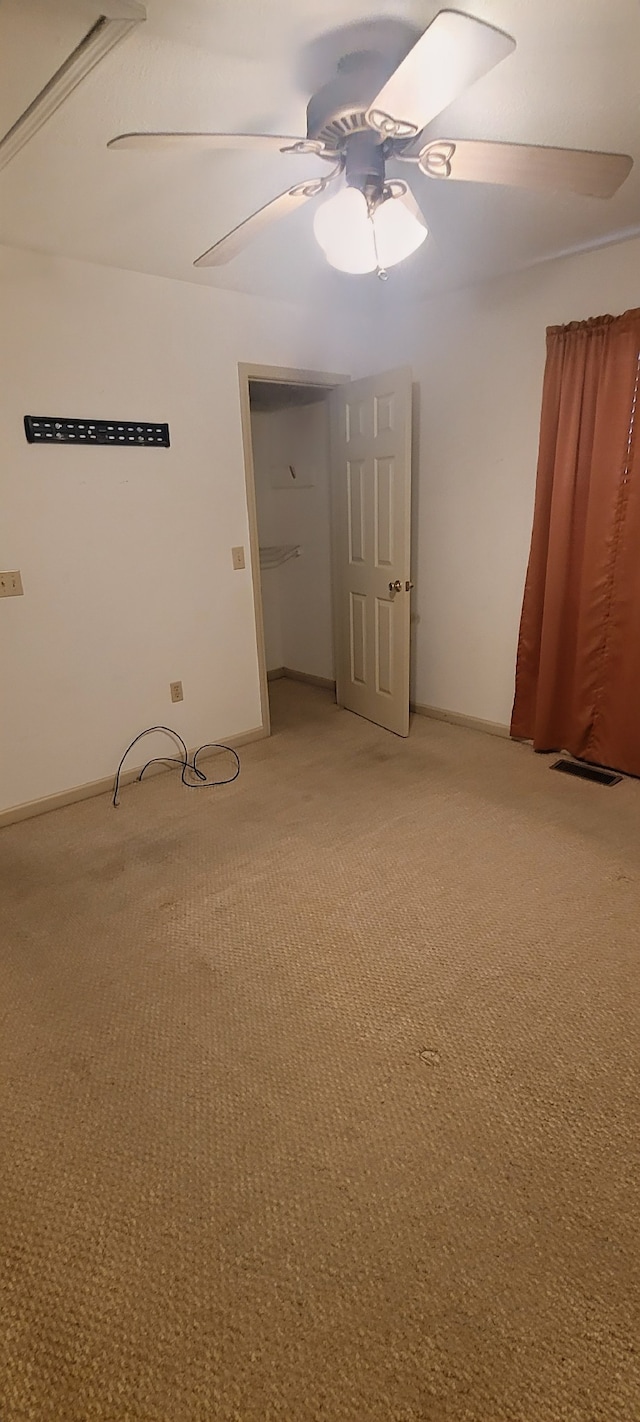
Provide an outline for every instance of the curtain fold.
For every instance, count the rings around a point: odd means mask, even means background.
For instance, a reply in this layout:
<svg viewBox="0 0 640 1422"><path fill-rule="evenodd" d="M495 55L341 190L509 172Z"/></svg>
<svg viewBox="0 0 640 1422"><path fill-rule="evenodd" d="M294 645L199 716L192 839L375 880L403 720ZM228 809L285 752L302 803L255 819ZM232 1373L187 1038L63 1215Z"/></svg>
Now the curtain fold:
<svg viewBox="0 0 640 1422"><path fill-rule="evenodd" d="M533 529L519 637L511 735L532 740L537 750L567 749L580 758L640 775L640 459L637 455L636 409L640 366L640 308L619 317L607 316L548 330Z"/></svg>

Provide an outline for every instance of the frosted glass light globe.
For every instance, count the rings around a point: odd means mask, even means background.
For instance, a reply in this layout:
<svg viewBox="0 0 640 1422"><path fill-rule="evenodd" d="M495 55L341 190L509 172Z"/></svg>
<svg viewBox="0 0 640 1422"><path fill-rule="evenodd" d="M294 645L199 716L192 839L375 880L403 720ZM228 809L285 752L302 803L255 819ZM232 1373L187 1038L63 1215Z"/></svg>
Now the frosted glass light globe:
<svg viewBox="0 0 640 1422"><path fill-rule="evenodd" d="M427 236L427 229L410 194L391 194L370 214L366 199L359 189L346 186L315 210L314 233L330 264L339 270L352 274L364 274L396 265L417 250Z"/></svg>
<svg viewBox="0 0 640 1422"><path fill-rule="evenodd" d="M344 187L333 197L323 203L316 211L314 218L314 233L330 264L339 270L354 274L362 274L375 271L377 264L372 226L365 197L357 188Z"/></svg>
<svg viewBox="0 0 640 1422"><path fill-rule="evenodd" d="M428 235L426 227L400 197L390 197L376 208L373 218L378 259L380 266L386 268L393 266L404 260L419 248Z"/></svg>

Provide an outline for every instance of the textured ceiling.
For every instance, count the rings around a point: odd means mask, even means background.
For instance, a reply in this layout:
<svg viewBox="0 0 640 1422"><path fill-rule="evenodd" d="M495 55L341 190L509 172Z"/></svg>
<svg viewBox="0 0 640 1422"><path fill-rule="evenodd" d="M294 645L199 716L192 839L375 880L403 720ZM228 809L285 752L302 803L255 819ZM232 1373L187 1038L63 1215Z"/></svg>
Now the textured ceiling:
<svg viewBox="0 0 640 1422"><path fill-rule="evenodd" d="M148 20L108 56L45 127L0 174L0 241L143 272L296 300L359 289L372 298L376 277L343 277L329 270L312 237L310 206L283 221L225 269L194 271L192 260L245 215L292 183L327 170L315 160L280 156L258 161L251 154L106 152L109 137L131 129L227 129L303 133L308 93L329 78L336 56L367 39L402 48L443 6L431 0L258 0L147 0ZM518 40L515 53L476 85L432 126L431 136L474 137L608 149L632 153L636 164L630 178L611 202L461 184L444 184L416 176L415 191L430 228L430 240L389 279L398 294L412 298L539 262L557 254L627 237L640 232L640 5L637 0L476 0L456 7L509 31ZM7 129L100 12L98 0L4 0L0 7L0 131Z"/></svg>

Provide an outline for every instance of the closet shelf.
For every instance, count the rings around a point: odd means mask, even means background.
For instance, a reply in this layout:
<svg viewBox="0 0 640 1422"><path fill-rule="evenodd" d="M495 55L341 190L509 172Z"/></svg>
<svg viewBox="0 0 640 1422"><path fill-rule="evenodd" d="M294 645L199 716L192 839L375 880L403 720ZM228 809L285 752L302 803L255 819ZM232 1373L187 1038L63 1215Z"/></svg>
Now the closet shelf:
<svg viewBox="0 0 640 1422"><path fill-rule="evenodd" d="M260 563L261 569L275 568L283 564L290 559L300 556L302 548L298 545L272 545L259 547Z"/></svg>

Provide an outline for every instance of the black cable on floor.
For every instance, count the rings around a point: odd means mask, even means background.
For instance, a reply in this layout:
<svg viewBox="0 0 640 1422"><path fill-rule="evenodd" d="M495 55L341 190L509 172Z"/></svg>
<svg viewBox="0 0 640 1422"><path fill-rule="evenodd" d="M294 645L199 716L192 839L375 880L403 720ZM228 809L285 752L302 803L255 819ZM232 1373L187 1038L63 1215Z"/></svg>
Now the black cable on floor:
<svg viewBox="0 0 640 1422"><path fill-rule="evenodd" d="M176 764L182 766L181 779L186 788L212 788L232 783L240 775L240 761L236 751L232 747L219 743L204 743L194 753L191 762L184 739L171 728L164 726L153 726L138 734L131 742L123 754L116 773L112 804L118 808L121 773L126 757L140 739L155 732L163 732L173 737L179 743L182 750L182 756L167 757L154 757L145 764L136 779L141 781L147 769L155 763ZM235 759L235 769L232 775L222 779L208 779L204 772L197 765L198 757L208 749L217 749L229 752ZM189 776L196 776L194 780Z"/></svg>

